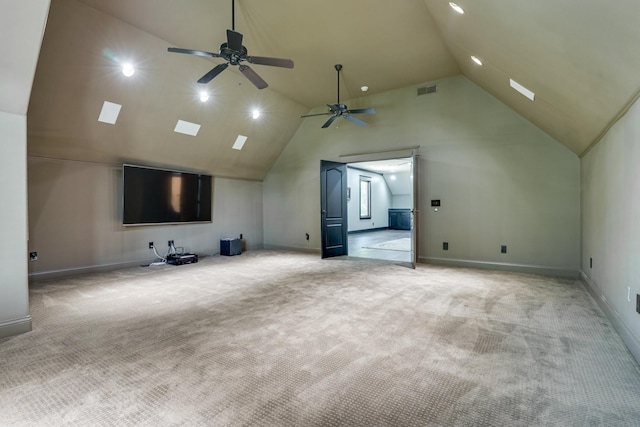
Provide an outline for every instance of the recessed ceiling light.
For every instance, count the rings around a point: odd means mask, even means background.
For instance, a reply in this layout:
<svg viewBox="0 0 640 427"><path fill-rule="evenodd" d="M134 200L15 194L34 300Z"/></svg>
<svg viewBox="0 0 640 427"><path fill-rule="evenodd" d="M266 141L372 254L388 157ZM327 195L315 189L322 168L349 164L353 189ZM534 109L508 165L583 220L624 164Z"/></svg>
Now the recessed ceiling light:
<svg viewBox="0 0 640 427"><path fill-rule="evenodd" d="M98 121L110 124L115 124L119 114L121 108L120 104L113 103L106 101L104 101L102 109L99 116Z"/></svg>
<svg viewBox="0 0 640 427"><path fill-rule="evenodd" d="M483 64L483 62L477 57L472 55L471 58L476 64L482 66Z"/></svg>
<svg viewBox="0 0 640 427"><path fill-rule="evenodd" d="M257 119L259 118L261 114L259 110L258 109L254 109L252 112L252 117L253 119Z"/></svg>
<svg viewBox="0 0 640 427"><path fill-rule="evenodd" d="M535 93L525 87L512 79L510 79L510 86L526 97L530 99L532 101L534 101Z"/></svg>
<svg viewBox="0 0 640 427"><path fill-rule="evenodd" d="M122 72L126 77L130 77L134 75L135 71L134 67L129 63L125 63L122 68Z"/></svg>
<svg viewBox="0 0 640 427"><path fill-rule="evenodd" d="M209 100L209 95L206 91L202 91L200 94L200 101L204 103L205 102Z"/></svg>
<svg viewBox="0 0 640 427"><path fill-rule="evenodd" d="M173 132L181 133L192 136L196 136L201 126L202 125L181 120L178 120Z"/></svg>
<svg viewBox="0 0 640 427"><path fill-rule="evenodd" d="M239 135L238 136L232 147L232 148L237 150L241 150L247 139L247 136Z"/></svg>
<svg viewBox="0 0 640 427"><path fill-rule="evenodd" d="M368 91L369 89L369 87L365 85L364 84L361 88L361 91L364 92Z"/></svg>
<svg viewBox="0 0 640 427"><path fill-rule="evenodd" d="M449 2L450 7L455 11L460 14L464 14L465 13L463 8L458 5L457 4L453 2Z"/></svg>

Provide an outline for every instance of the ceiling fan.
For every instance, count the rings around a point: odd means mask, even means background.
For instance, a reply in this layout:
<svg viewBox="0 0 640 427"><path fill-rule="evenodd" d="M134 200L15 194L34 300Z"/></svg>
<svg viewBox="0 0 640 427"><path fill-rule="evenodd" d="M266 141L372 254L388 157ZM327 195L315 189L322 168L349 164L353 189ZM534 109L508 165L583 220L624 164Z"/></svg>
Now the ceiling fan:
<svg viewBox="0 0 640 427"><path fill-rule="evenodd" d="M232 29L227 31L227 42L220 45L219 53L171 47L167 48L169 52L188 54L224 59L226 62L218 65L212 69L198 80L198 83L205 84L209 82L223 71L230 65L239 65L239 71L259 89L267 88L268 84L252 69L247 65L241 63L246 62L259 65L263 65L287 68L293 68L293 61L289 59L284 59L267 57L249 56L246 47L242 45L243 37L241 33L235 31L235 5L234 0L232 0Z"/></svg>
<svg viewBox="0 0 640 427"><path fill-rule="evenodd" d="M358 125L363 126L367 123L351 115L354 114L375 114L375 110L372 108L356 109L350 109L344 104L340 103L340 72L342 68L342 64L336 64L335 67L338 75L337 82L337 103L333 104L327 104L329 111L325 113L312 114L300 116L301 118L324 115L332 115L323 125L322 128L328 128L338 117L342 117Z"/></svg>

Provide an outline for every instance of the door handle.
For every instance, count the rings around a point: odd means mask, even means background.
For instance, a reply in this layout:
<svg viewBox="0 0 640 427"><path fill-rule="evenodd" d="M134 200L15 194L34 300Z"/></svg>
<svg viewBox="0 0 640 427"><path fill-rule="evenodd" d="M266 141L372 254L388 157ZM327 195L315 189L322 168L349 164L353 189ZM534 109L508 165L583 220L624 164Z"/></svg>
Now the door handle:
<svg viewBox="0 0 640 427"><path fill-rule="evenodd" d="M321 214L324 215L326 215L326 210L322 209L324 210L321 210Z"/></svg>

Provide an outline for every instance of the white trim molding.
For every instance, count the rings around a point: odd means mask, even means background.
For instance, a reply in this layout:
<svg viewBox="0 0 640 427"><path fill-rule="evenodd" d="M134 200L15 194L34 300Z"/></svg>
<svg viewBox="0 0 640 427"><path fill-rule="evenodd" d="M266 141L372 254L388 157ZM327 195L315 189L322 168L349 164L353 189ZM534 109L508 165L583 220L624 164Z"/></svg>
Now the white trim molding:
<svg viewBox="0 0 640 427"><path fill-rule="evenodd" d="M640 365L640 341L607 302L602 298L602 294L597 285L581 270L580 273L580 279L610 322L630 352L638 363Z"/></svg>
<svg viewBox="0 0 640 427"><path fill-rule="evenodd" d="M470 260L429 257L420 257L418 262L422 263L446 266L471 268L495 270L544 275L574 279L579 279L579 270L575 269L521 264L505 263L491 262Z"/></svg>
<svg viewBox="0 0 640 427"><path fill-rule="evenodd" d="M3 322L0 323L0 338L8 337L32 331L32 320L30 314L24 317Z"/></svg>

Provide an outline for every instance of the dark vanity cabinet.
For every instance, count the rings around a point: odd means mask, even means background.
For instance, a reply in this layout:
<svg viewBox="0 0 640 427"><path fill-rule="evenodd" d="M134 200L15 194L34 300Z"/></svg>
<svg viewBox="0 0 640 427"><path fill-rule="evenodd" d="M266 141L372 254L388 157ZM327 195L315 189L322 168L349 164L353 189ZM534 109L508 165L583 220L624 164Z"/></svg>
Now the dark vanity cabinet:
<svg viewBox="0 0 640 427"><path fill-rule="evenodd" d="M389 220L389 229L406 230L411 230L411 214L410 209L388 209Z"/></svg>

